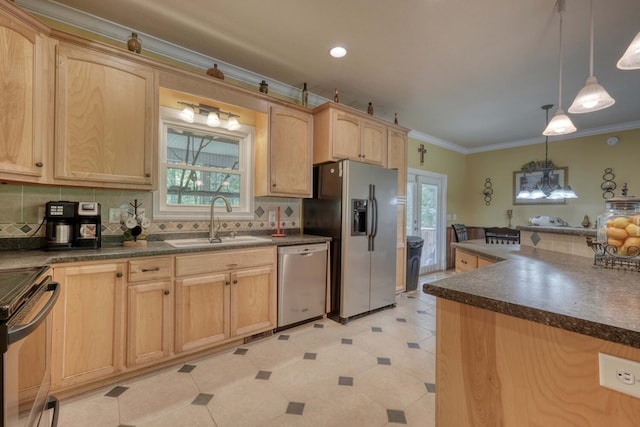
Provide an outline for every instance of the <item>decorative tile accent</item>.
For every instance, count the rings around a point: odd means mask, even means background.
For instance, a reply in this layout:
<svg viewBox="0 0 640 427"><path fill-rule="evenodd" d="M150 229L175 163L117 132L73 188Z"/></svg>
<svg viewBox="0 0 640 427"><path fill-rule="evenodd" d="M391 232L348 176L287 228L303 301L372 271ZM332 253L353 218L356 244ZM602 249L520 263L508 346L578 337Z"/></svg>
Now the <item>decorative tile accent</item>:
<svg viewBox="0 0 640 427"><path fill-rule="evenodd" d="M295 402L289 402L286 412L288 414L298 415L302 415L304 410L305 403Z"/></svg>
<svg viewBox="0 0 640 427"><path fill-rule="evenodd" d="M195 365L191 365L185 364L178 370L178 372L183 373L189 373L193 371L196 367Z"/></svg>
<svg viewBox="0 0 640 427"><path fill-rule="evenodd" d="M400 410L397 410L387 409L388 422L391 423L403 424L407 424L407 423L404 411Z"/></svg>
<svg viewBox="0 0 640 427"><path fill-rule="evenodd" d="M417 310L417 313L420 314L427 314L427 311L423 310Z"/></svg>
<svg viewBox="0 0 640 427"><path fill-rule="evenodd" d="M340 376L338 380L338 385L341 386L353 386L353 377L346 377Z"/></svg>
<svg viewBox="0 0 640 427"><path fill-rule="evenodd" d="M128 390L128 387L121 386L117 386L115 387L105 394L105 396L112 397L118 397L126 391Z"/></svg>
<svg viewBox="0 0 640 427"><path fill-rule="evenodd" d="M535 247L539 243L541 239L537 232L533 232L530 238Z"/></svg>
<svg viewBox="0 0 640 427"><path fill-rule="evenodd" d="M261 370L256 374L255 379L265 380L269 380L272 373L271 371L263 371Z"/></svg>
<svg viewBox="0 0 640 427"><path fill-rule="evenodd" d="M292 207L287 206L287 207L284 212L287 216L288 217L290 217L293 213L294 211L290 208Z"/></svg>
<svg viewBox="0 0 640 427"><path fill-rule="evenodd" d="M373 327L371 328L372 332L382 332L382 328L380 327Z"/></svg>
<svg viewBox="0 0 640 427"><path fill-rule="evenodd" d="M235 350L233 354L238 355L245 355L248 351L248 349L244 348L239 348Z"/></svg>
<svg viewBox="0 0 640 427"><path fill-rule="evenodd" d="M406 319L404 318L396 318L397 321L400 322L406 323Z"/></svg>
<svg viewBox="0 0 640 427"><path fill-rule="evenodd" d="M263 216L265 212L264 210L260 205L254 212L257 217L262 217L262 214Z"/></svg>
<svg viewBox="0 0 640 427"><path fill-rule="evenodd" d="M193 226L194 229L199 229L200 225L198 223L194 223Z"/></svg>
<svg viewBox="0 0 640 427"><path fill-rule="evenodd" d="M416 349L420 349L420 347L419 343L411 342L407 342L408 348Z"/></svg>
<svg viewBox="0 0 640 427"><path fill-rule="evenodd" d="M213 394L207 394L201 393L190 403L193 405L206 406L211 400L214 396Z"/></svg>
<svg viewBox="0 0 640 427"><path fill-rule="evenodd" d="M317 354L318 353L305 353L303 359L312 360L316 360Z"/></svg>
<svg viewBox="0 0 640 427"><path fill-rule="evenodd" d="M429 393L435 393L436 389L436 387L434 383L425 383L426 388Z"/></svg>
<svg viewBox="0 0 640 427"><path fill-rule="evenodd" d="M353 344L353 340L348 338L342 338L341 343L344 344L350 345Z"/></svg>
<svg viewBox="0 0 640 427"><path fill-rule="evenodd" d="M280 335L278 338L278 340L287 340L291 337L288 335Z"/></svg>
<svg viewBox="0 0 640 427"><path fill-rule="evenodd" d="M377 363L380 365L391 365L390 358L384 358L378 357L377 359Z"/></svg>
<svg viewBox="0 0 640 427"><path fill-rule="evenodd" d="M407 296L408 299L415 299L415 297L410 295L411 296Z"/></svg>
<svg viewBox="0 0 640 427"><path fill-rule="evenodd" d="M324 328L324 325L322 324L314 324L314 328Z"/></svg>
<svg viewBox="0 0 640 427"><path fill-rule="evenodd" d="M29 225L25 224L19 229L25 234L31 231L32 229Z"/></svg>

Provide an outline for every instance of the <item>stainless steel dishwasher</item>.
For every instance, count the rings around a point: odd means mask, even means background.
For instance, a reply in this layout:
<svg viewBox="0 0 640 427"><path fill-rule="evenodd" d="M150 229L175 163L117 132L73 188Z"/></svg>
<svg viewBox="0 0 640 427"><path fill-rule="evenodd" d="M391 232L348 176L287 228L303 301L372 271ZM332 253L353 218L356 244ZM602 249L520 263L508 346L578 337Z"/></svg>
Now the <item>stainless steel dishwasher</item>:
<svg viewBox="0 0 640 427"><path fill-rule="evenodd" d="M326 243L319 244L284 246L278 248L278 328L295 324L325 314L326 298L327 262L328 247Z"/></svg>

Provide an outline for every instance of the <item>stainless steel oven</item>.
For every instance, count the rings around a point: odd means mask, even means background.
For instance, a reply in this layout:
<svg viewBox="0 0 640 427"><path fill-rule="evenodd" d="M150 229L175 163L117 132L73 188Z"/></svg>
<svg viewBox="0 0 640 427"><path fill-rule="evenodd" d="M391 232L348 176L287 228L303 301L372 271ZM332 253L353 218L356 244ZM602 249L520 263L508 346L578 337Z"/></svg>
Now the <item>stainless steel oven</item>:
<svg viewBox="0 0 640 427"><path fill-rule="evenodd" d="M40 427L57 425L58 408L57 399L49 394L50 388L50 360L52 327L50 314L59 294L59 284L51 280L48 267L0 270L0 348L2 355L0 370L2 385L0 392L2 403L0 421L0 427Z"/></svg>

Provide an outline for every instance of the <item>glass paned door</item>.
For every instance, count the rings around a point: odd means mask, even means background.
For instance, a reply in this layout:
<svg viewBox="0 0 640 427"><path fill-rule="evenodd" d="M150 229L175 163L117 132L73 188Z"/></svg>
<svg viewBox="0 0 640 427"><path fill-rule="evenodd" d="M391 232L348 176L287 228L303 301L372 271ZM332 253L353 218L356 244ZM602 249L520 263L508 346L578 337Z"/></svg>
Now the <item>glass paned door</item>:
<svg viewBox="0 0 640 427"><path fill-rule="evenodd" d="M407 193L407 235L419 236L424 240L421 256L420 275L436 271L444 270L446 264L445 243L445 237L446 224L445 220L446 202L446 176L422 171L416 171L409 174Z"/></svg>

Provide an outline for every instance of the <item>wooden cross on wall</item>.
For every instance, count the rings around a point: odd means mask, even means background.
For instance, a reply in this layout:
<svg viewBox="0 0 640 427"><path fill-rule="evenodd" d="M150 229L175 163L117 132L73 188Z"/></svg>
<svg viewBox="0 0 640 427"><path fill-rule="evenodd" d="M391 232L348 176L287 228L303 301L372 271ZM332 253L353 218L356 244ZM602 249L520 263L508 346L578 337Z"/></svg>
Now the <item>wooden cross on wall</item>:
<svg viewBox="0 0 640 427"><path fill-rule="evenodd" d="M424 163L424 156L427 151L424 146L424 144L420 144L419 148L417 150L420 154L420 165L423 165Z"/></svg>

